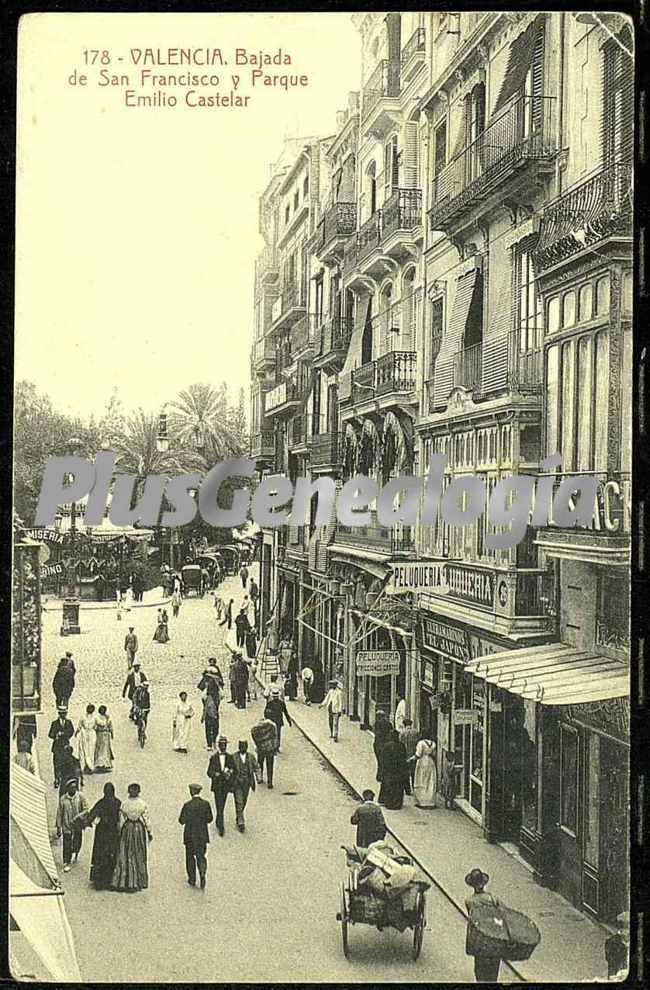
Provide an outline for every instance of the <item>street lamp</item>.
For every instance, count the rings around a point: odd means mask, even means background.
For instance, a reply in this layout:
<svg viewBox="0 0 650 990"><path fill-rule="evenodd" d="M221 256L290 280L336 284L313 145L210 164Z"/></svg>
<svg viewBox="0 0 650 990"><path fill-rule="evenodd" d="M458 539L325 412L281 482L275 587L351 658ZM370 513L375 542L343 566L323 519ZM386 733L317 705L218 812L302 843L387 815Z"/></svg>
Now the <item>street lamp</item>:
<svg viewBox="0 0 650 990"><path fill-rule="evenodd" d="M167 425L167 404L164 404L159 415L158 426L158 431L156 439L156 448L159 453L167 453L169 449L170 444ZM173 535L173 529L170 526L170 566L173 571L174 568ZM162 543L164 547L164 528L161 526L163 533ZM161 557L162 555L162 546L161 548Z"/></svg>

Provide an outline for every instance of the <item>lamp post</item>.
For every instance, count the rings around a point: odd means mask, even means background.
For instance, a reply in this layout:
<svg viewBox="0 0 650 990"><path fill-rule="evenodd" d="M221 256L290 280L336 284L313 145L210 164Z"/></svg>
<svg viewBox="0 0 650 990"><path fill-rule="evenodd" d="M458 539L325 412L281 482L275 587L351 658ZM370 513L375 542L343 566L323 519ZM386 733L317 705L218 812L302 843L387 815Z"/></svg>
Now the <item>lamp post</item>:
<svg viewBox="0 0 650 990"><path fill-rule="evenodd" d="M66 577L67 585L66 597L62 605L62 623L60 629L60 635L80 634L79 615L79 602L76 592L76 568L74 562L74 557L76 545L76 502L72 500L70 516L70 550L72 560L69 573ZM72 456L82 445L81 439L73 437L58 446L58 450L64 450Z"/></svg>
<svg viewBox="0 0 650 990"><path fill-rule="evenodd" d="M158 430L156 441L156 448L159 453L167 453L169 449L170 443L167 425L167 404L164 404L159 415ZM171 570L174 570L173 531L170 526L169 561ZM161 542L161 559L164 545L164 527L161 526L162 533Z"/></svg>

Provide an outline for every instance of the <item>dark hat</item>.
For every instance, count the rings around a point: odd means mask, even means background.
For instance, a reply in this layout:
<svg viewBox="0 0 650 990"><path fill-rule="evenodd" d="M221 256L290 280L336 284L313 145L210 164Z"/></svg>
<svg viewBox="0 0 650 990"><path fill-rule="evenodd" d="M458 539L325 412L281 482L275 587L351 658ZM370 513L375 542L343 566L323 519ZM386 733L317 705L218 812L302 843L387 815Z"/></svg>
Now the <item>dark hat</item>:
<svg viewBox="0 0 650 990"><path fill-rule="evenodd" d="M227 737L220 735L218 738L217 742L223 742L227 743L228 741Z"/></svg>
<svg viewBox="0 0 650 990"><path fill-rule="evenodd" d="M202 789L202 785L197 783L192 783L194 784L189 784L189 789L190 793L194 794L198 794Z"/></svg>
<svg viewBox="0 0 650 990"><path fill-rule="evenodd" d="M73 784L78 785L78 781L76 777L73 777L66 781L65 786L66 788L70 786L70 784Z"/></svg>
<svg viewBox="0 0 650 990"><path fill-rule="evenodd" d="M72 657L72 652L70 651L66 651L66 657Z"/></svg>
<svg viewBox="0 0 650 990"><path fill-rule="evenodd" d="M465 883L469 886L474 888L485 886L489 880L489 875L478 868L473 868L465 877Z"/></svg>

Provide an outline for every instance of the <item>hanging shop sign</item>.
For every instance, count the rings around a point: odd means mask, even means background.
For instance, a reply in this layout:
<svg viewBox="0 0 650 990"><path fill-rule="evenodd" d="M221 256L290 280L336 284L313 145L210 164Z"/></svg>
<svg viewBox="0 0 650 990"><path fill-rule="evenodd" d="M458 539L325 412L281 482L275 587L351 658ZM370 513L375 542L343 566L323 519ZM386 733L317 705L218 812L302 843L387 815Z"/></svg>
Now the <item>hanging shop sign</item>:
<svg viewBox="0 0 650 990"><path fill-rule="evenodd" d="M356 669L357 675L372 676L398 675L400 671L401 656L398 651L359 651L356 656Z"/></svg>
<svg viewBox="0 0 650 990"><path fill-rule="evenodd" d="M453 716L454 722L454 726L467 725L475 724L478 720L479 712L474 709L456 709Z"/></svg>
<svg viewBox="0 0 650 990"><path fill-rule="evenodd" d="M471 602L482 606L493 607L495 588L495 576L493 572L479 569L464 564L448 563L446 570L446 576L449 596Z"/></svg>
<svg viewBox="0 0 650 990"><path fill-rule="evenodd" d="M25 530L24 535L29 538L41 542L47 542L60 545L64 544L64 537L63 533L51 529L43 528L33 528Z"/></svg>
<svg viewBox="0 0 650 990"><path fill-rule="evenodd" d="M424 592L434 592L441 593L446 592L447 588L445 569L448 565L448 561L439 561L425 560L421 561L398 562L391 564L391 574L385 590L387 594L399 594Z"/></svg>
<svg viewBox="0 0 650 990"><path fill-rule="evenodd" d="M437 667L432 661L422 660L421 679L422 685L433 690L437 687L436 679Z"/></svg>
<svg viewBox="0 0 650 990"><path fill-rule="evenodd" d="M469 663L472 658L469 637L465 630L441 621L428 618L422 618L420 624L421 643L424 647L464 664Z"/></svg>

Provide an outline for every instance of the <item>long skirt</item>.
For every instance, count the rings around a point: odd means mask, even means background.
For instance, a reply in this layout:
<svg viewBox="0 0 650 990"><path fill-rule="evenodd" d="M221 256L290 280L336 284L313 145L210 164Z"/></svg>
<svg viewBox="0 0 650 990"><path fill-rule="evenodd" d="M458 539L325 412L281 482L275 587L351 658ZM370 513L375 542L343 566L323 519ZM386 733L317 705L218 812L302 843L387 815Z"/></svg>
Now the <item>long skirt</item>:
<svg viewBox="0 0 650 990"><path fill-rule="evenodd" d="M153 637L153 641L161 643L167 643L169 640L169 636L167 627L167 623L159 623L157 627Z"/></svg>
<svg viewBox="0 0 650 990"><path fill-rule="evenodd" d="M92 772L94 767L94 758L96 747L96 730L92 728L86 729L81 728L77 737L77 754L80 764L82 772Z"/></svg>
<svg viewBox="0 0 650 990"><path fill-rule="evenodd" d="M96 732L96 740L94 756L94 762L95 770L111 770L114 756L112 748L110 731L98 728Z"/></svg>
<svg viewBox="0 0 650 990"><path fill-rule="evenodd" d="M438 778L436 765L432 756L424 755L418 758L414 778L414 802L417 807L424 808L435 808Z"/></svg>
<svg viewBox="0 0 650 990"><path fill-rule="evenodd" d="M115 824L107 825L100 822L95 828L90 874L90 880L97 889L107 889L111 885L119 844L120 834Z"/></svg>
<svg viewBox="0 0 650 990"><path fill-rule="evenodd" d="M404 780L399 777L385 777L381 785L381 790L384 806L389 810L396 810L401 809L403 805L404 785Z"/></svg>
<svg viewBox="0 0 650 990"><path fill-rule="evenodd" d="M174 720L174 726L173 730L172 743L174 750L188 749L188 743L191 719L178 714Z"/></svg>
<svg viewBox="0 0 650 990"><path fill-rule="evenodd" d="M116 865L113 873L112 886L118 891L133 891L148 888L147 853L147 834L144 824L140 821L127 820L122 827L119 840L119 846Z"/></svg>

